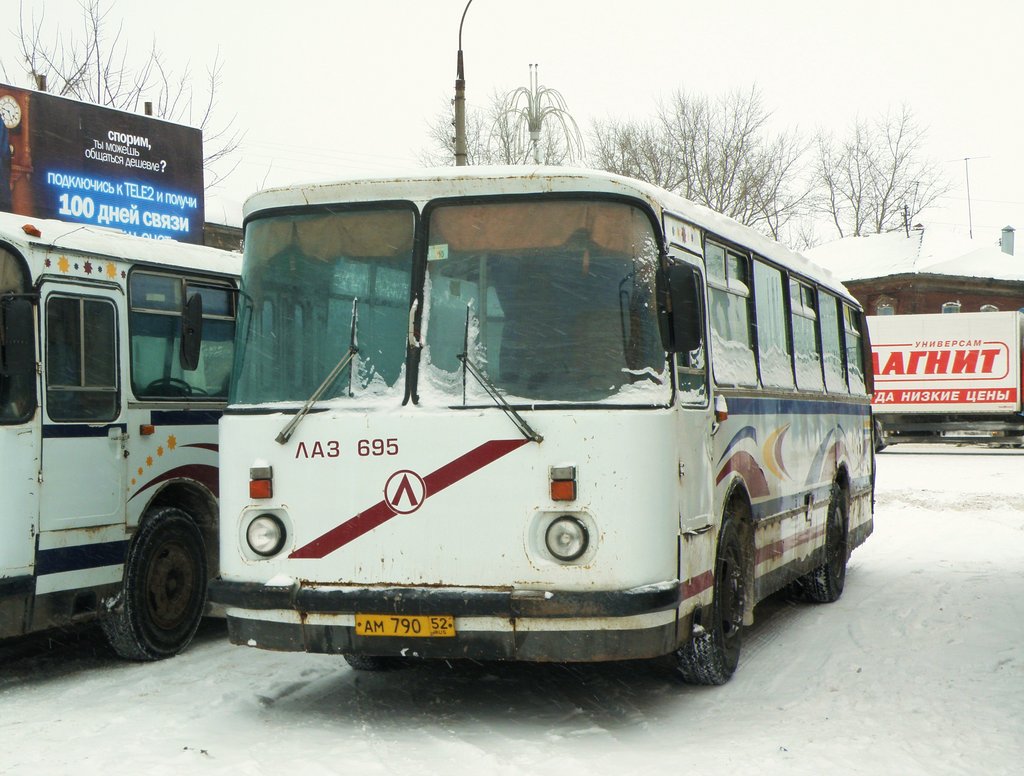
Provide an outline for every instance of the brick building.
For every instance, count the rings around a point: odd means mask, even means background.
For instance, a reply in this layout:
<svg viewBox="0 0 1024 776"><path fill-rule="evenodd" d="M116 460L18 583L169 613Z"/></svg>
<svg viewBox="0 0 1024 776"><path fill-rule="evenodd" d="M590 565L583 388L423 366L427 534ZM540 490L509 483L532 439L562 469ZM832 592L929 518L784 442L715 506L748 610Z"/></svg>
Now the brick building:
<svg viewBox="0 0 1024 776"><path fill-rule="evenodd" d="M1014 255L1014 229L1008 226L1003 229L999 244L986 244L918 226L908 232L902 231L841 239L807 251L807 256L836 275L862 304L868 315L953 312L973 312L983 310L1014 310L1024 308L1024 257L1017 259Z"/></svg>

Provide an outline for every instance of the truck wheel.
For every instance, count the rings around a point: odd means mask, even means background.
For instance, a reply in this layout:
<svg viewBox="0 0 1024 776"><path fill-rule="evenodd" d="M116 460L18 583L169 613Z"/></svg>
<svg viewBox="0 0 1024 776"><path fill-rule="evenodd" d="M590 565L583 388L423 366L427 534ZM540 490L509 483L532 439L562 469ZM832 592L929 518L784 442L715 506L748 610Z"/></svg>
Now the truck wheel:
<svg viewBox="0 0 1024 776"><path fill-rule="evenodd" d="M872 433L874 452L878 453L884 450L886 446L881 425L877 420L872 423Z"/></svg>
<svg viewBox="0 0 1024 776"><path fill-rule="evenodd" d="M109 642L119 656L132 660L157 660L175 655L187 647L198 628L205 606L207 578L206 554L200 529L186 514L177 508L164 507L147 514L129 548L124 568L123 587L115 607L103 618L102 625Z"/></svg>
<svg viewBox="0 0 1024 776"><path fill-rule="evenodd" d="M846 492L837 482L832 485L826 523L825 559L823 563L801 578L799 582L806 598L814 603L831 603L839 599L843 591L849 554L848 533L848 502Z"/></svg>
<svg viewBox="0 0 1024 776"><path fill-rule="evenodd" d="M747 588L743 546L738 533L736 518L727 513L721 529L716 556L713 598L709 622L700 624L689 642L676 651L677 670L685 682L693 684L722 685L730 679L738 664L740 652L744 610L748 593Z"/></svg>

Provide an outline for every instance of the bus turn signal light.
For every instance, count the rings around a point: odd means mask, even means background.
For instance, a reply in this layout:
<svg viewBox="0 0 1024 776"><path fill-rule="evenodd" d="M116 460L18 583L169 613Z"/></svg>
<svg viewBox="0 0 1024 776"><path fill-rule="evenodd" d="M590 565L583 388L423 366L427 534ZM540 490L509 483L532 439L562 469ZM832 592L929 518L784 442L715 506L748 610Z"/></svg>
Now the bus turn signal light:
<svg viewBox="0 0 1024 776"><path fill-rule="evenodd" d="M249 493L250 499L268 499L273 497L273 481L272 468L268 466L251 467L250 472Z"/></svg>
<svg viewBox="0 0 1024 776"><path fill-rule="evenodd" d="M550 468L550 496L553 501L574 501L577 497L576 466L560 466Z"/></svg>

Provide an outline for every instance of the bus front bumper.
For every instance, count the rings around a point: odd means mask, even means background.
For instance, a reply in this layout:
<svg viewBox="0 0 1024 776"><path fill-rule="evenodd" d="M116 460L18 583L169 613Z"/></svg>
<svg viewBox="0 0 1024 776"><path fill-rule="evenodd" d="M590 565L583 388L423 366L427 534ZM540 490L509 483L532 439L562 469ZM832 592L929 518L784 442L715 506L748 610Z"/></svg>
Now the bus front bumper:
<svg viewBox="0 0 1024 776"><path fill-rule="evenodd" d="M624 590L591 592L422 587L325 587L296 585L280 587L218 579L210 582L210 601L225 606L231 643L281 651L429 658L574 662L647 658L666 654L678 647L680 634L689 634L689 617L679 618L682 587L677 580ZM355 631L355 614L454 616L456 635L449 637L360 636Z"/></svg>

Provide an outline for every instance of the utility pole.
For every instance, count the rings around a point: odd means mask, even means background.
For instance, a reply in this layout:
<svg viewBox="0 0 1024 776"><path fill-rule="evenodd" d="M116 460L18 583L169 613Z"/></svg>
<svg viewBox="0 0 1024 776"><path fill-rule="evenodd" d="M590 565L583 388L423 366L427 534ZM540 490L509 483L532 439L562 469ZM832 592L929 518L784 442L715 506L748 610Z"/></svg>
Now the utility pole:
<svg viewBox="0 0 1024 776"><path fill-rule="evenodd" d="M971 210L971 202L969 180L969 169L968 164L970 157L964 157L966 189L969 221L969 237L973 239L972 213Z"/></svg>
<svg viewBox="0 0 1024 776"><path fill-rule="evenodd" d="M973 239L973 222L971 196L970 191L969 168L969 161L980 159L986 159L990 156L983 156L981 157L963 157L965 172L965 178L968 214L969 237ZM958 159L944 160L948 163L960 161Z"/></svg>
<svg viewBox="0 0 1024 776"><path fill-rule="evenodd" d="M458 41L457 66L457 75L455 86L454 112L455 116L455 160L456 166L463 166L467 165L465 106L465 85L464 66L462 46L462 30L466 14L473 0L469 0L466 5L460 23Z"/></svg>

